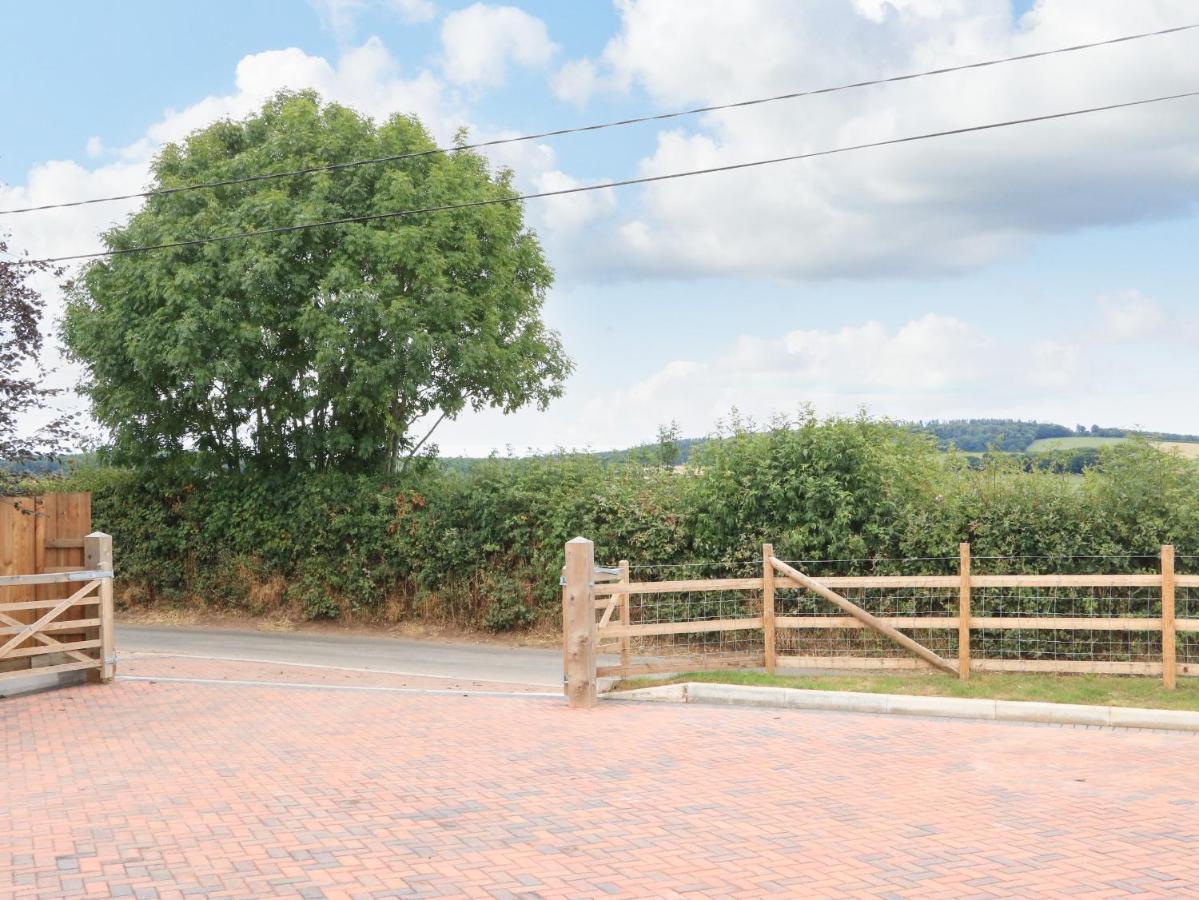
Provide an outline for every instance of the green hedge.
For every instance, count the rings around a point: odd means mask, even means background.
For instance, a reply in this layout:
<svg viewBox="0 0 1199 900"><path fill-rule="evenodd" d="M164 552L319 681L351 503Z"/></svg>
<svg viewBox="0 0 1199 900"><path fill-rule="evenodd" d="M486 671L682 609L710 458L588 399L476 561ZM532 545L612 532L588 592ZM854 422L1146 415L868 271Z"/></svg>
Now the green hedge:
<svg viewBox="0 0 1199 900"><path fill-rule="evenodd" d="M973 471L960 455L939 453L931 437L869 418L821 420L806 416L775 423L767 432L736 431L698 447L685 469L673 471L633 462L606 463L596 456L572 454L522 460L494 459L463 468L429 467L402 480L333 474L196 472L178 464L147 473L100 467L76 470L55 489L92 491L94 526L113 534L125 603L196 604L261 613L281 606L310 618L424 618L503 629L524 626L556 613L562 544L577 533L593 538L600 562L668 563L713 560L712 574L756 561L763 540L788 559L865 559L836 566L841 571L889 571L903 558L956 556L959 540L970 540L978 557L1131 554L1143 565L1164 541L1176 544L1180 554L1199 553L1199 467L1135 440L1105 449L1100 464L1079 477L1030 470L998 456Z"/></svg>

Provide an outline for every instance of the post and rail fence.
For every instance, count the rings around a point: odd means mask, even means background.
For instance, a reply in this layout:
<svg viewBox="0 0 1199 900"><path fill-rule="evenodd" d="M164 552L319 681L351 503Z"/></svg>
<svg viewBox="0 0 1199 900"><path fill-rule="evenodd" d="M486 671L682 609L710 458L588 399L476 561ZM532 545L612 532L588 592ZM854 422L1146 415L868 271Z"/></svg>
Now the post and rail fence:
<svg viewBox="0 0 1199 900"><path fill-rule="evenodd" d="M1174 688L1177 675L1199 674L1199 585L1199 574L1177 574L1173 546L1162 546L1153 572L1031 573L977 572L967 542L960 545L959 557L939 560L957 570L951 574L811 575L796 562L778 559L771 544L762 545L760 571L739 577L632 581L631 570L669 567L595 566L593 542L580 537L567 543L562 580L565 695L573 708L596 705L598 678L734 668L809 670L933 669L967 680L973 672L1031 672L1160 675L1167 688ZM1183 614L1177 615L1176 595L1185 595ZM1184 657L1179 659L1179 638L1184 641Z"/></svg>

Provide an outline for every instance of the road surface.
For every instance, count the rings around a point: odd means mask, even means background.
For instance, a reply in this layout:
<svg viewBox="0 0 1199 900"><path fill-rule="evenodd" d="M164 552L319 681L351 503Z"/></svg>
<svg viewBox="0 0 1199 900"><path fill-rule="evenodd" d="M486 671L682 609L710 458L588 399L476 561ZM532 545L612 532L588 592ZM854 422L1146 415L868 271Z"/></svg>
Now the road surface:
<svg viewBox="0 0 1199 900"><path fill-rule="evenodd" d="M418 676L442 677L540 686L557 690L562 685L562 652L552 648L529 648L484 644L450 643L363 636L304 633L278 633L208 628L117 625L117 652L149 652L181 656L333 667Z"/></svg>

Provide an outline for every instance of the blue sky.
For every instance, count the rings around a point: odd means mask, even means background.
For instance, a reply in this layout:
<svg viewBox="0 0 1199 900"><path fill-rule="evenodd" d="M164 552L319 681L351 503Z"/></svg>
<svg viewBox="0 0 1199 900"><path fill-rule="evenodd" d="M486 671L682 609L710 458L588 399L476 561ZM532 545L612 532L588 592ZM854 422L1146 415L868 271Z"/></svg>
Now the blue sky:
<svg viewBox="0 0 1199 900"><path fill-rule="evenodd" d="M822 413L871 412L898 417L1006 416L1199 432L1193 341L1198 333L1195 199L1199 180L1199 101L869 153L528 207L559 277L545 311L578 366L564 398L544 413L467 415L438 432L445 453L563 445L606 447L652 438L656 425L676 419L688 434L705 434L733 406L760 418L810 402ZM157 147L223 115L243 115L279 87L313 87L370 115L416 111L443 140L459 124L484 138L730 100L1059 46L1187 23L1195 10L1184 0L1072 0L945 2L924 0L760 0L742 5L705 0L471 3L436 0L216 0L201 7L153 2L31 4L4 2L0 54L21 78L1 83L0 207L137 188ZM524 146L495 160L513 166L522 186L534 189L710 165L1192 89L1199 83L1199 32L992 70ZM0 220L18 246L43 255L93 249L99 229L130 211L122 207Z"/></svg>

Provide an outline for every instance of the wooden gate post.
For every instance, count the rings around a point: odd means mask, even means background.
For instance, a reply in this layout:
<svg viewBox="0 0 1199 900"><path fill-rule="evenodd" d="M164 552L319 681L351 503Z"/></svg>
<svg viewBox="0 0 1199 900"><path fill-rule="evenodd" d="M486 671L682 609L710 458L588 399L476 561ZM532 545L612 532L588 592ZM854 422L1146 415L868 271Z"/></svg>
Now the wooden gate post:
<svg viewBox="0 0 1199 900"><path fill-rule="evenodd" d="M762 548L763 560L763 588L762 619L764 639L764 666L768 674L775 675L776 663L776 641L774 569L770 559L774 556L773 544L765 543Z"/></svg>
<svg viewBox="0 0 1199 900"><path fill-rule="evenodd" d="M1173 545L1162 545L1161 552L1162 656L1163 674L1163 684L1168 689L1174 689L1176 685L1176 633L1175 610L1175 549Z"/></svg>
<svg viewBox="0 0 1199 900"><path fill-rule="evenodd" d="M596 632L594 590L594 546L591 541L578 536L565 544L565 562L563 577L564 693L571 708L591 708L597 704L596 670Z"/></svg>
<svg viewBox="0 0 1199 900"><path fill-rule="evenodd" d="M99 617L101 623L99 627L101 665L97 679L102 683L110 683L115 675L114 619L113 600L113 582L110 576L100 580L99 591ZM84 569L97 570L111 573L113 569L112 539L110 535L100 532L93 532L84 537Z"/></svg>
<svg viewBox="0 0 1199 900"><path fill-rule="evenodd" d="M619 596L621 626L627 630L631 623L630 596L627 592ZM627 668L630 664L631 652L631 639L627 633L621 636L619 640L620 656L620 665ZM630 566L628 560L621 560L619 563L621 583L630 584Z"/></svg>
<svg viewBox="0 0 1199 900"><path fill-rule="evenodd" d="M960 547L959 627L958 649L959 663L958 667L959 679L964 681L969 679L970 673L971 611L971 550L969 542L961 542Z"/></svg>

